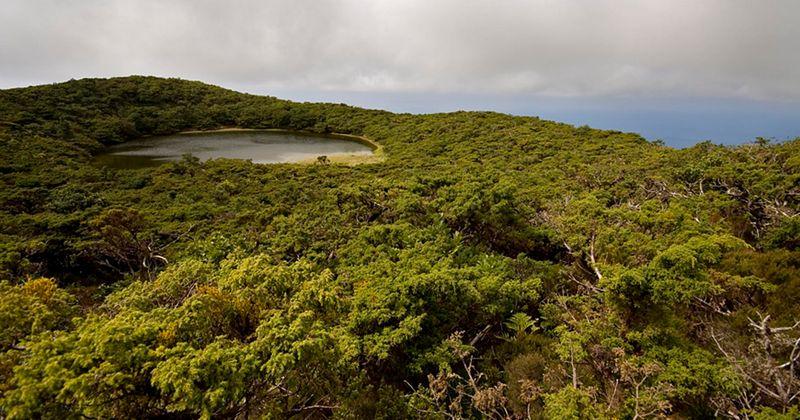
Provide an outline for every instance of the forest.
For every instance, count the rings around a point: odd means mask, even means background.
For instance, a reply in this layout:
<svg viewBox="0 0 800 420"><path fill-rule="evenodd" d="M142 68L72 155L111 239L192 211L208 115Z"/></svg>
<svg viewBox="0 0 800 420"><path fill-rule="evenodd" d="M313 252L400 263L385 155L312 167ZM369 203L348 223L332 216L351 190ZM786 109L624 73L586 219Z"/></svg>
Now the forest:
<svg viewBox="0 0 800 420"><path fill-rule="evenodd" d="M634 134L489 112L463 112L417 115L362 109L342 104L300 103L241 93L193 81L135 76L0 90L0 417L11 419L191 418L580 419L711 418L800 419L800 139L778 143L761 138L738 147L703 143L677 150ZM153 168L119 170L92 164L92 157L108 146L149 136L224 127L271 128L364 136L382 146L384 161L354 165L330 163L257 165L245 160L216 159L202 162L191 156Z"/></svg>

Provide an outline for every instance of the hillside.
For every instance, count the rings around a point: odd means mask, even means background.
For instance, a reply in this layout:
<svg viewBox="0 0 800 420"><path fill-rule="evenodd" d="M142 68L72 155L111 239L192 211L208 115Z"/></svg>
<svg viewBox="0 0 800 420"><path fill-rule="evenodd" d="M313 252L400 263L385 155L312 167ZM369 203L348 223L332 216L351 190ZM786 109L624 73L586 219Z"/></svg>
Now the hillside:
<svg viewBox="0 0 800 420"><path fill-rule="evenodd" d="M9 418L283 417L314 418L639 418L666 415L695 418L800 415L800 216L800 139L775 145L764 141L732 148L703 143L681 151L646 141L638 135L487 112L416 115L361 109L341 104L298 103L240 93L196 82L148 77L85 80L0 91L0 413ZM353 166L284 164L266 165L220 159L203 163L191 158L150 169L114 170L91 164L92 155L106 146L141 137L220 127L275 128L364 136L383 146L385 162Z"/></svg>

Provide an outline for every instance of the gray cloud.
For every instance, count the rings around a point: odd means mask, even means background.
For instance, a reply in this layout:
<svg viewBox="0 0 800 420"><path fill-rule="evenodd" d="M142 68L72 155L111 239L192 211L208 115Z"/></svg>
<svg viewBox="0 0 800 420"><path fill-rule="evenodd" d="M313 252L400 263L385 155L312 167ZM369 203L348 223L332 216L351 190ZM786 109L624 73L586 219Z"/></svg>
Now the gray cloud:
<svg viewBox="0 0 800 420"><path fill-rule="evenodd" d="M536 1L410 0L385 1L327 0L256 1L50 0L3 0L0 16L0 86L8 87L81 77L150 74L198 79L236 88L333 91L509 93L564 96L700 96L800 100L800 4L798 0L772 1L722 0L540 0Z"/></svg>

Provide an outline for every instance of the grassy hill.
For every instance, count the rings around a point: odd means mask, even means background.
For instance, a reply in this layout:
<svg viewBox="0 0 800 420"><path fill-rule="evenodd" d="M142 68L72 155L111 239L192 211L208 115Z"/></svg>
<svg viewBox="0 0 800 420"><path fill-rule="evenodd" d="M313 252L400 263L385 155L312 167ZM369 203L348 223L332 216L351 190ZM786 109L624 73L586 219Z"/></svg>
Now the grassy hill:
<svg viewBox="0 0 800 420"><path fill-rule="evenodd" d="M798 415L800 284L800 140L727 147L704 143L680 151L649 142L637 135L486 112L413 115L361 109L340 104L295 103L177 79L128 77L84 80L0 91L0 366L0 410L7 417L346 417L635 418L673 414L681 417ZM222 159L202 163L190 158L155 168L119 171L91 165L91 157L106 146L145 136L224 127L276 128L362 135L383 146L385 161L355 166L283 164L265 165Z"/></svg>

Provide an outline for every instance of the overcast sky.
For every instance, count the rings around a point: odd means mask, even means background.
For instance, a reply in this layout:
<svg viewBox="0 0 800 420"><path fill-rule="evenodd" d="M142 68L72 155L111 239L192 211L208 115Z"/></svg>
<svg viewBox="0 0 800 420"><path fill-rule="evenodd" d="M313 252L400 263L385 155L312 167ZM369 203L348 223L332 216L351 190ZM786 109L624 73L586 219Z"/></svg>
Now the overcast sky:
<svg viewBox="0 0 800 420"><path fill-rule="evenodd" d="M706 98L800 103L800 0L527 0L399 0L395 1L315 0L255 1L151 0L2 0L0 11L0 87L13 87L67 80L71 78L147 74L200 80L250 92L282 94L291 97L336 99L340 92L349 92L345 99L365 94L385 95L474 95L478 97L504 95L595 100L602 98Z"/></svg>

